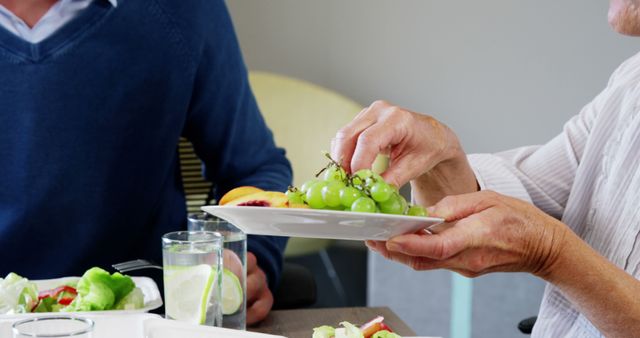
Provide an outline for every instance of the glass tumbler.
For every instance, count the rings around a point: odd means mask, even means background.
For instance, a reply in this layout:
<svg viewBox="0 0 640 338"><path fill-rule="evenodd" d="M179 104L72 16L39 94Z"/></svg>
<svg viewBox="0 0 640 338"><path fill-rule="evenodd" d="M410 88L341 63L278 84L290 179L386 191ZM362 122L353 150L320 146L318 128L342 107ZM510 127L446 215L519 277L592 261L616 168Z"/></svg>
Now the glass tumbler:
<svg viewBox="0 0 640 338"><path fill-rule="evenodd" d="M212 326L221 326L222 322L221 301L222 251L222 235L216 232L204 231L179 231L166 234L162 237L165 308L167 318L191 323Z"/></svg>
<svg viewBox="0 0 640 338"><path fill-rule="evenodd" d="M23 320L13 323L12 328L13 334L13 338L64 338L68 337L79 338L91 338L94 327L94 323L92 320L75 316L47 316L45 317L36 317Z"/></svg>
<svg viewBox="0 0 640 338"><path fill-rule="evenodd" d="M233 329L242 330L246 330L246 279L247 269L246 265L247 247L247 235L232 224L219 218L203 213L198 214L192 214L188 216L188 229L194 231L213 231L218 232L223 235L224 239L223 248L223 260L224 270L222 278L222 308L223 318L222 323L223 327Z"/></svg>

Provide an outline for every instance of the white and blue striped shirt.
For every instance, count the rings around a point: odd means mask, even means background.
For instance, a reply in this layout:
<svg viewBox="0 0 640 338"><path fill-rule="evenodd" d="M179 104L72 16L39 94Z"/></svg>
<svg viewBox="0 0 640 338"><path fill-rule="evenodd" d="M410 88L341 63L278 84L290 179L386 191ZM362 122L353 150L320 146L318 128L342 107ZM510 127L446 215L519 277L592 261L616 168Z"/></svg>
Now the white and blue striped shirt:
<svg viewBox="0 0 640 338"><path fill-rule="evenodd" d="M640 113L640 53L622 64L612 76L607 87L577 115L565 124L563 132L545 145L520 148L502 153L470 155L470 160L482 189L492 190L529 201L547 213L560 219L598 252L635 278L640 280ZM601 333L554 285L547 285L533 334L536 337L602 337Z"/></svg>

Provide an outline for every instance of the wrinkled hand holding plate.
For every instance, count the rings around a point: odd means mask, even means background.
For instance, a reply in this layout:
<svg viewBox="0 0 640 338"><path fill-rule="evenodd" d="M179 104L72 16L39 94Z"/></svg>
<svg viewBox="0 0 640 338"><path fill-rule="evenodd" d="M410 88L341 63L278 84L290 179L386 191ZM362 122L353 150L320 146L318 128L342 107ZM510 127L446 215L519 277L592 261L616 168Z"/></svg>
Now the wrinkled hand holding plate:
<svg viewBox="0 0 640 338"><path fill-rule="evenodd" d="M418 230L425 229L443 222L441 218L396 215L325 210L239 206L206 206L201 209L208 213L232 223L247 234L316 238L354 240L387 240L398 235L417 232Z"/></svg>

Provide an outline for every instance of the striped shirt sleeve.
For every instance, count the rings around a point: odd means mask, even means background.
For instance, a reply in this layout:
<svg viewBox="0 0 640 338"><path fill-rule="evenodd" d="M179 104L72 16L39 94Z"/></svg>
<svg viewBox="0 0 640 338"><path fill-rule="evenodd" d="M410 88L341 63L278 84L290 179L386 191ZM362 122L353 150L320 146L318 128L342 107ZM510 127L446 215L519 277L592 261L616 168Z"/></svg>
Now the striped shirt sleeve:
<svg viewBox="0 0 640 338"><path fill-rule="evenodd" d="M565 124L562 132L546 144L535 146L529 146L493 154L477 154L469 155L469 160L482 190L491 190L530 202L553 217L560 218L564 211L576 174L577 169L586 146L592 126L597 118L597 114L608 89L602 93Z"/></svg>

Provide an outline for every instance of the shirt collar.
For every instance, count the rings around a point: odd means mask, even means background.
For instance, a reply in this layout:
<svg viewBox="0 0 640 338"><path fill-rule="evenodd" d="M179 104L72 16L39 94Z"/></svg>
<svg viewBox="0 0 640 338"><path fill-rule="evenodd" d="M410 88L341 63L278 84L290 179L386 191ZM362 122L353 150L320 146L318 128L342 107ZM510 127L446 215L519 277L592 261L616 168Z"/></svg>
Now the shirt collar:
<svg viewBox="0 0 640 338"><path fill-rule="evenodd" d="M118 3L118 0L107 0L114 8L117 7ZM77 1L87 1L85 0L63 0L60 2L67 3Z"/></svg>

